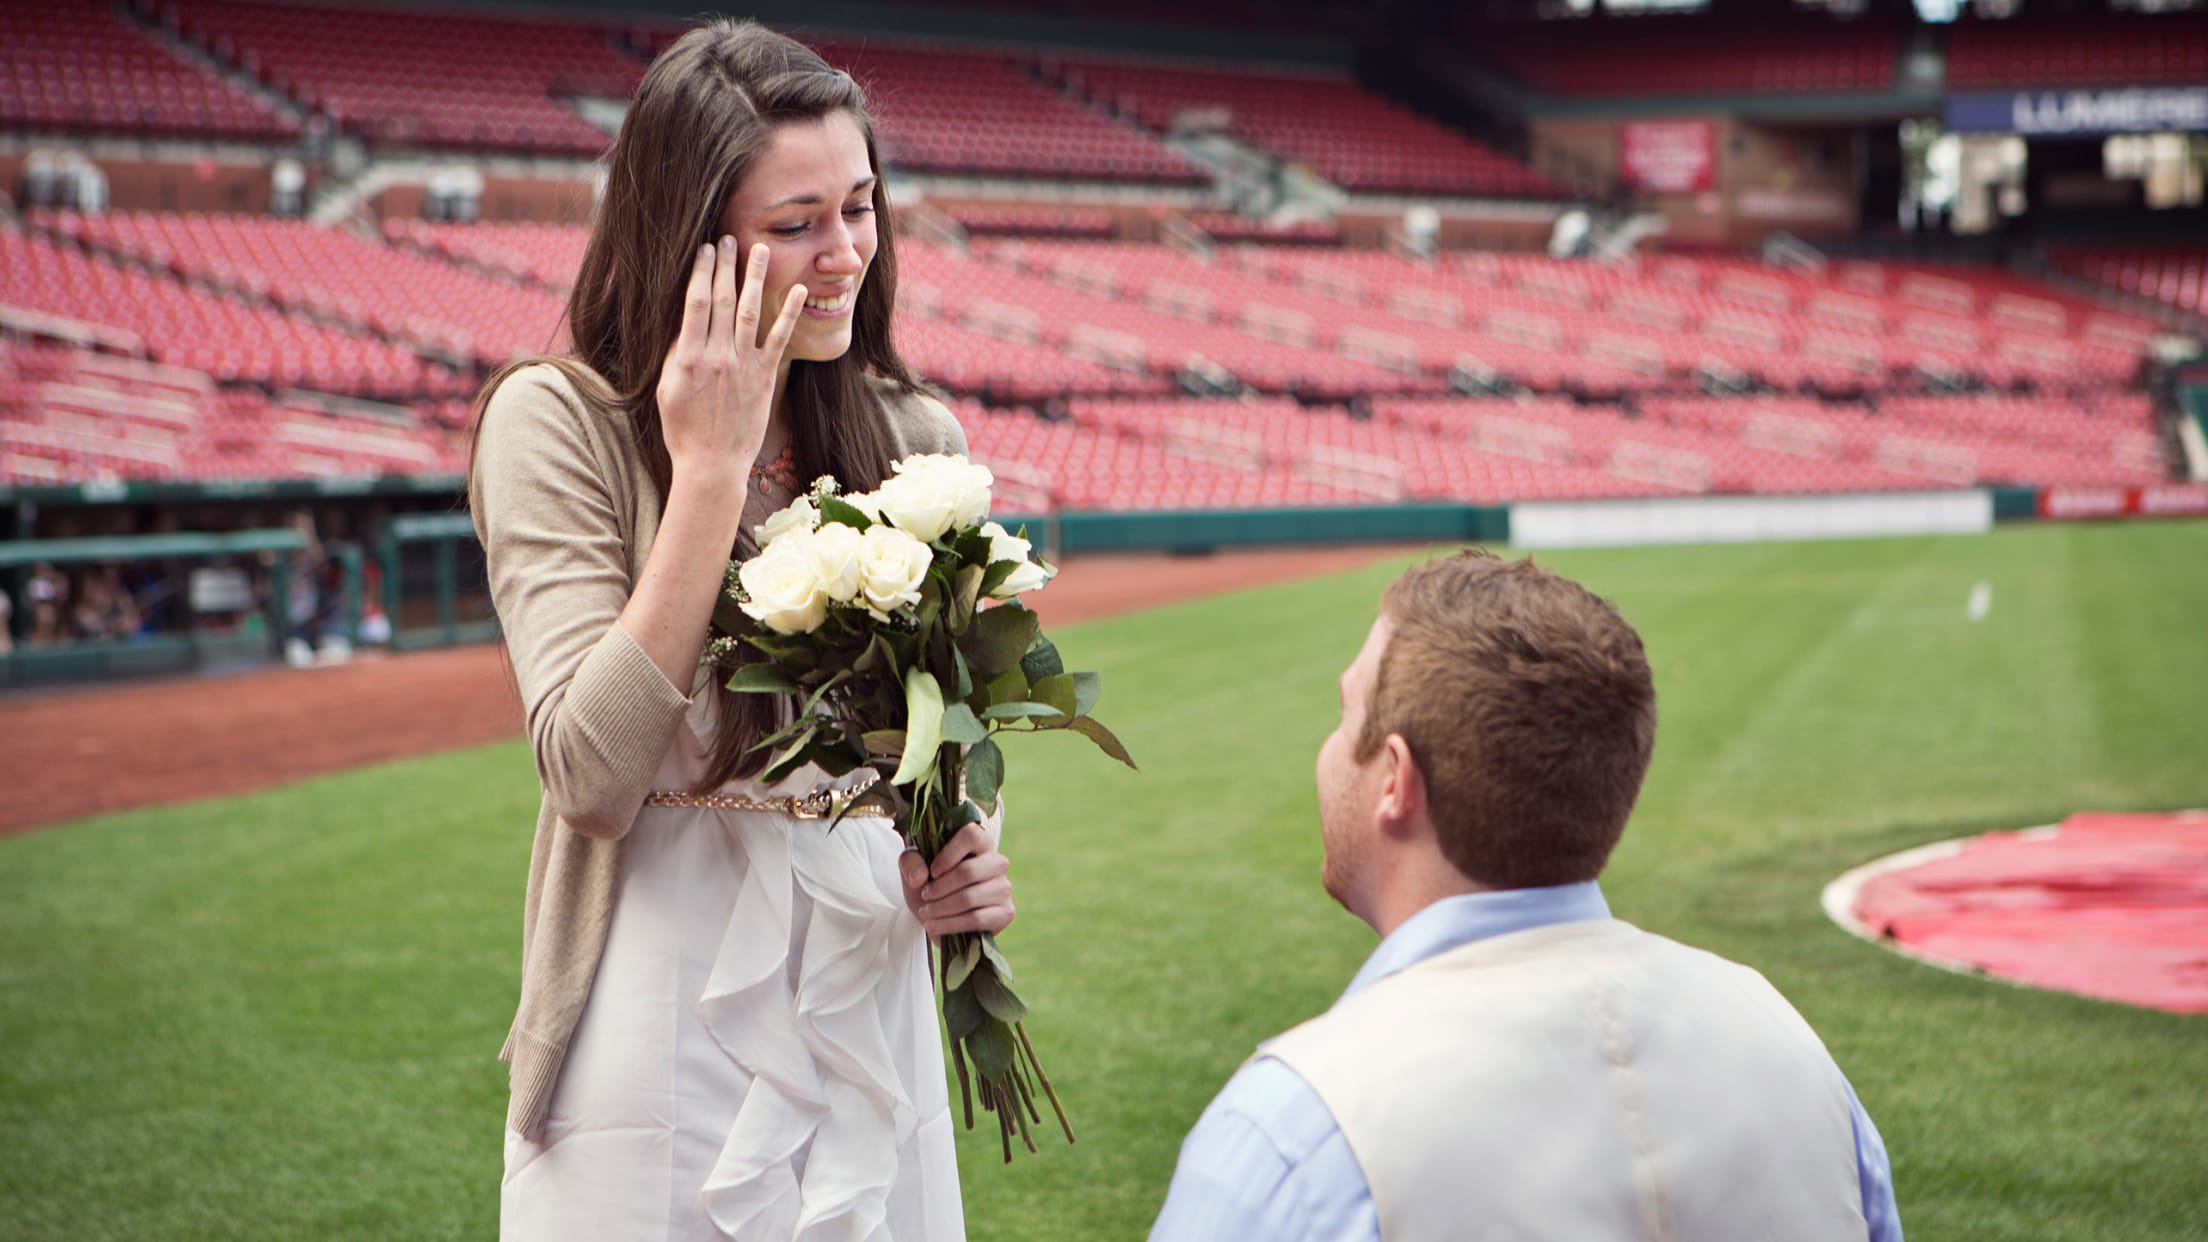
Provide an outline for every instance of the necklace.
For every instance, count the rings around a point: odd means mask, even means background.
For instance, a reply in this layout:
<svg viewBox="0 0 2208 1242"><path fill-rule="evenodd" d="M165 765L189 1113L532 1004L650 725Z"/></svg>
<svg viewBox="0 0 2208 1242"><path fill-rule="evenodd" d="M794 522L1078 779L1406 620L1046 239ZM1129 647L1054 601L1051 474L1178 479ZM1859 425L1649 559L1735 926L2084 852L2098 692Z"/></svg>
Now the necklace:
<svg viewBox="0 0 2208 1242"><path fill-rule="evenodd" d="M794 455L794 445L785 445L779 455L765 464L753 463L749 470L750 477L755 481L757 489L761 494L767 493L771 485L779 485L786 490L793 492L797 490L799 480Z"/></svg>

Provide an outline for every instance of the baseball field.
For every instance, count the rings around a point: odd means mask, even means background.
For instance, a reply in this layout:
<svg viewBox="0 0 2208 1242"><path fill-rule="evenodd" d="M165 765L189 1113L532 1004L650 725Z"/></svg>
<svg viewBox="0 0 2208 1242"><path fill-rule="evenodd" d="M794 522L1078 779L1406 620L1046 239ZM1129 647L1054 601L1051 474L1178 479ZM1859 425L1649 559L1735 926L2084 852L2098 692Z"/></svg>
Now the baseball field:
<svg viewBox="0 0 2208 1242"><path fill-rule="evenodd" d="M2075 810L2208 806L2208 523L2016 526L1978 537L1561 553L1541 558L1614 599L1647 640L1662 702L1655 769L1604 887L1618 915L1761 968L1816 1025L1886 1135L1908 1235L1923 1240L2208 1238L2208 1025L2187 1018L1948 974L1844 935L1819 912L1818 891L1835 874L1878 855L1983 829L2050 823ZM504 1079L494 1055L512 1008L535 782L526 747L512 740L367 766L238 796L113 812L0 839L0 1235L12 1239L476 1239L495 1235ZM1335 716L1333 680L1357 649L1398 556L1357 568L1053 629L1069 665L1104 672L1103 717L1143 765L1132 774L1065 737L1008 744L1007 828L1021 917L1004 941L1034 1012L1029 1022L1081 1137L1001 1167L992 1133L961 1136L969 1230L977 1240L1139 1238L1161 1202L1181 1135L1257 1041L1327 1006L1374 941L1320 892L1311 760Z"/></svg>

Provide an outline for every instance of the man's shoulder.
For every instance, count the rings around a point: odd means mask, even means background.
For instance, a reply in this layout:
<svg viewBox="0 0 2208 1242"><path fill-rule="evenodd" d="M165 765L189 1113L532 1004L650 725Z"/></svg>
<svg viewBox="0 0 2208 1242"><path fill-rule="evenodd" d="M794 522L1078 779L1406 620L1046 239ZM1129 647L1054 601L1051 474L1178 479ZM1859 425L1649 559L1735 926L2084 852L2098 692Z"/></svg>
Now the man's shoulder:
<svg viewBox="0 0 2208 1242"><path fill-rule="evenodd" d="M1207 1107L1203 1120L1216 1124L1231 1120L1263 1135L1288 1163L1301 1163L1339 1130L1321 1098L1295 1069L1261 1049L1259 1054L1244 1064Z"/></svg>

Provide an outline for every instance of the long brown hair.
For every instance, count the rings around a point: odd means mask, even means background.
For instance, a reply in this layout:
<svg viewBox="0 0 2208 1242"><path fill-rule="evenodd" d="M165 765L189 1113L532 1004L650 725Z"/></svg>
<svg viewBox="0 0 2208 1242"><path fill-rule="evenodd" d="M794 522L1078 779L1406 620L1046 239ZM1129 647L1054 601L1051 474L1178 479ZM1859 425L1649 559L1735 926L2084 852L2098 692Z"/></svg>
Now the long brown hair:
<svg viewBox="0 0 2208 1242"><path fill-rule="evenodd" d="M649 66L605 159L605 188L565 316L573 353L520 359L492 374L472 406L475 439L494 391L515 371L541 361L566 371L583 400L627 421L664 503L673 475L655 396L663 362L680 329L686 287L699 249L718 236L725 207L778 126L845 112L859 125L874 176L876 252L857 294L850 350L830 362L791 360L783 397L801 480L832 473L849 490L871 490L889 474L895 448L882 402L920 388L891 340L897 274L892 219L878 149L861 87L803 44L753 22L709 19L684 34ZM767 760L749 747L772 726L780 706L768 697L720 692L718 733L703 789L757 773ZM731 554L740 557L755 550L746 531Z"/></svg>

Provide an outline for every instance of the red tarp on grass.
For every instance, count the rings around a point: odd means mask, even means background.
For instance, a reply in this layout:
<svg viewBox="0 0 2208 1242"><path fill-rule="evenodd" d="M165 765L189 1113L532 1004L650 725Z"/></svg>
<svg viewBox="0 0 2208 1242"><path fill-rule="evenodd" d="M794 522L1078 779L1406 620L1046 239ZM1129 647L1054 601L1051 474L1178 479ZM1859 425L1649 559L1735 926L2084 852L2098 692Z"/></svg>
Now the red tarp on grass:
<svg viewBox="0 0 2208 1242"><path fill-rule="evenodd" d="M2175 1012L2208 1012L2208 811L2174 814L2089 813L2072 816L2056 828L1989 834L1964 843L1952 854L1871 874L1855 894L1851 912L1867 931L1910 953L2022 983Z"/></svg>

